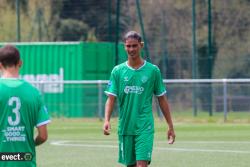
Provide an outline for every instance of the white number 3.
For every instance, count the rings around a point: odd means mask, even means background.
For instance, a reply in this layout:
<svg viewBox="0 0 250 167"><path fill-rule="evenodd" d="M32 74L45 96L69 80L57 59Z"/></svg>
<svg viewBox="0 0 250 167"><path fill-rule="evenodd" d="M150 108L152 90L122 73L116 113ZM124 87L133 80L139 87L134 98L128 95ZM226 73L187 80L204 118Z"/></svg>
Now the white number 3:
<svg viewBox="0 0 250 167"><path fill-rule="evenodd" d="M9 107L10 106L14 106L15 104L15 106L12 110L12 111L15 115L15 120L12 119L14 118L10 116L9 115L8 120L9 125L15 126L19 124L20 122L20 113L21 103L19 98L17 97L11 97L8 102Z"/></svg>

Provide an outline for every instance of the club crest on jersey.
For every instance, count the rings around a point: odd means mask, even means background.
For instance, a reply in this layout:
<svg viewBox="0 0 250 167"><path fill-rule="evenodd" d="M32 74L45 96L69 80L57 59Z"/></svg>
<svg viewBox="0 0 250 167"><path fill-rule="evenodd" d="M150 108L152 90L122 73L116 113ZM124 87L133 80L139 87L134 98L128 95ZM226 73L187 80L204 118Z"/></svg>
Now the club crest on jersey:
<svg viewBox="0 0 250 167"><path fill-rule="evenodd" d="M147 82L148 78L147 76L143 76L141 79L142 82L145 83Z"/></svg>
<svg viewBox="0 0 250 167"><path fill-rule="evenodd" d="M129 81L128 77L126 76L125 75L124 80L125 82Z"/></svg>

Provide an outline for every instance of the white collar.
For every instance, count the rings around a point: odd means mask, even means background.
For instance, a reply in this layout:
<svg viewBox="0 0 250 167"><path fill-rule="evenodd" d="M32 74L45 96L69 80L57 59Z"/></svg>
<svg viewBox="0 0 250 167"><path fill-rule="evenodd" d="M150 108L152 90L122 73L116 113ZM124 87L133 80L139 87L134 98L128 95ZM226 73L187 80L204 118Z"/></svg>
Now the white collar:
<svg viewBox="0 0 250 167"><path fill-rule="evenodd" d="M128 61L126 61L126 63L127 67L131 69L132 70L139 70L145 66L146 62L146 60L144 60L144 62L140 67L136 69L128 65Z"/></svg>

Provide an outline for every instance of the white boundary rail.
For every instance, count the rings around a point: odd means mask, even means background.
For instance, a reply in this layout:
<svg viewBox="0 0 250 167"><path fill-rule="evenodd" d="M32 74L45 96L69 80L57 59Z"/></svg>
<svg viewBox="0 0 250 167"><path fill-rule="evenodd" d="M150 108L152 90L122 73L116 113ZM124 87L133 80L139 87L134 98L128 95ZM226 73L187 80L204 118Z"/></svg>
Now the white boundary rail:
<svg viewBox="0 0 250 167"><path fill-rule="evenodd" d="M224 121L228 120L227 119L227 115L228 111L227 105L228 106L227 101L228 95L227 88L227 84L232 83L250 83L250 79L170 79L172 80L167 79L163 79L163 82L166 84L170 83L173 84L187 84L185 83L193 84L197 84L208 83L206 84L213 83L221 83L223 86L223 103ZM108 83L108 80L63 80L61 81L30 81L30 83L35 84L41 85L46 84L97 84L98 86L98 111L100 117L101 117L103 108L101 107L103 106L102 101L103 90L102 85Z"/></svg>

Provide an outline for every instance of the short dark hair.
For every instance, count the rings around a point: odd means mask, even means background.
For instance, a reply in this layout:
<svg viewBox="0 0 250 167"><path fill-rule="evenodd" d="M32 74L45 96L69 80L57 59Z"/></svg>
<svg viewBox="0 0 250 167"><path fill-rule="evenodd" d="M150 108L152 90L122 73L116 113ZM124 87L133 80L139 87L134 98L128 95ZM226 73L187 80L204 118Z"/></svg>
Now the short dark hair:
<svg viewBox="0 0 250 167"><path fill-rule="evenodd" d="M138 42L141 42L142 41L142 37L141 36L138 32L134 31L130 31L126 33L124 37L124 42L126 42L126 40L130 38L138 40Z"/></svg>
<svg viewBox="0 0 250 167"><path fill-rule="evenodd" d="M2 67L7 67L16 66L20 60L20 54L18 50L15 46L9 44L7 45L6 45L1 48L0 49L0 63L4 66Z"/></svg>

